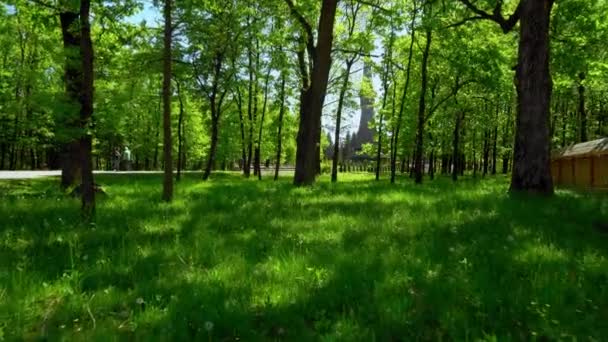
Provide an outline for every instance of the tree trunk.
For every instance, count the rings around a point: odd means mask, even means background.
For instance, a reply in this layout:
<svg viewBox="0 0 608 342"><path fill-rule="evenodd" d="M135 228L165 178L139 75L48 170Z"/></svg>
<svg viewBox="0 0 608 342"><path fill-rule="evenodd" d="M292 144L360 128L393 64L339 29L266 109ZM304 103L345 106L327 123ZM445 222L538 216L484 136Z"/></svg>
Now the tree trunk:
<svg viewBox="0 0 608 342"><path fill-rule="evenodd" d="M502 143L503 147L508 148L510 144L511 140L510 134L511 130L510 131L512 120L511 122L512 116L512 108L510 103L507 107L507 121L503 133ZM508 171L509 161L510 157L510 153L506 152L503 152L502 157L503 161L502 168L502 173L507 175Z"/></svg>
<svg viewBox="0 0 608 342"><path fill-rule="evenodd" d="M253 55L253 48L250 44L248 47L248 65L249 73L248 96L248 121L249 125L248 134L247 153L247 157L245 161L244 169L244 173L247 178L249 178L251 173L251 163L253 155L253 112L254 90L254 83L256 82L254 69L253 62L254 64Z"/></svg>
<svg viewBox="0 0 608 342"><path fill-rule="evenodd" d="M463 167L460 163L460 153L459 149L460 141L460 136L461 124L464 117L464 112L462 113L456 113L456 120L453 135L453 151L452 160L453 158L452 180L457 182L459 169Z"/></svg>
<svg viewBox="0 0 608 342"><path fill-rule="evenodd" d="M483 158L482 162L483 172L483 176L486 176L488 172L489 166L489 154L490 150L489 145L489 132L488 130L484 130L483 135L484 140L483 141Z"/></svg>
<svg viewBox="0 0 608 342"><path fill-rule="evenodd" d="M310 185L314 183L318 168L319 154L318 137L320 137L320 129L322 109L326 92L331 64L331 53L333 41L333 30L337 5L337 0L323 0L319 25L317 46L313 50L313 67L310 87L303 93L301 105L301 114L297 139L296 166L294 181L295 186Z"/></svg>
<svg viewBox="0 0 608 342"><path fill-rule="evenodd" d="M376 155L375 179L377 182L380 178L381 156L382 148L382 136L383 132L382 130L384 122L384 110L386 106L387 95L389 88L387 85L385 88L385 93L383 101L383 110L380 111L380 115L378 129L378 142ZM392 112L391 117L395 118L395 108L396 94L397 84L395 76L393 72L393 82L392 105ZM394 139L391 138L391 147L394 143ZM392 52L389 52L389 58L392 58ZM390 68L387 68L387 79ZM391 51L392 49L392 40L391 42Z"/></svg>
<svg viewBox="0 0 608 342"><path fill-rule="evenodd" d="M390 182L395 184L396 172L396 167L397 151L399 147L399 139L403 116L410 80L411 68L415 38L415 28L416 8L413 9L412 16L412 20L410 26L410 43L408 55L408 63L407 63L405 83L401 99L400 107L393 140L393 151L391 151L391 173ZM400 173L404 173L403 161Z"/></svg>
<svg viewBox="0 0 608 342"><path fill-rule="evenodd" d="M477 175L477 164L476 145L476 139L477 133L475 129L473 129L472 136L472 163L473 173L473 177L476 177Z"/></svg>
<svg viewBox="0 0 608 342"><path fill-rule="evenodd" d="M90 0L80 0L80 27L81 33L80 52L82 63L82 87L80 95L81 102L80 115L81 132L80 139L80 155L82 182L81 186L82 202L81 212L85 220L91 220L95 212L95 194L91 155L92 151L92 133L89 132L93 111L94 79L94 74L93 61L94 55L90 32L89 14L90 8Z"/></svg>
<svg viewBox="0 0 608 342"><path fill-rule="evenodd" d="M494 128L493 139L492 153L491 174L495 175L497 171L497 151L498 127L496 124Z"/></svg>
<svg viewBox="0 0 608 342"><path fill-rule="evenodd" d="M578 109L580 118L580 142L584 142L588 141L587 130L587 116L585 108L585 87L584 83L585 75L582 71L579 75L579 79L580 81L578 89L579 99Z"/></svg>
<svg viewBox="0 0 608 342"><path fill-rule="evenodd" d="M81 166L79 162L79 142L76 136L75 136L79 126L78 117L78 111L80 91L83 87L82 80L83 79L81 66L77 56L80 50L80 41L81 33L78 29L78 23L79 13L70 11L60 13L60 19L63 43L63 48L66 56L65 61L64 80L67 104L58 125L65 135L61 140L60 146L61 174L61 188L65 190L76 185L80 174Z"/></svg>
<svg viewBox="0 0 608 342"><path fill-rule="evenodd" d="M514 192L531 192L545 194L553 194L553 186L550 165L549 108L551 96L552 84L549 68L549 24L553 0L539 0L535 1L523 1L521 12L520 27L520 36L517 72L518 110L515 139L513 169L510 190Z"/></svg>
<svg viewBox="0 0 608 342"><path fill-rule="evenodd" d="M434 149L431 149L431 151L429 159L429 174L430 180L434 180L435 168L435 154Z"/></svg>
<svg viewBox="0 0 608 342"><path fill-rule="evenodd" d="M176 79L177 93L179 104L178 129L178 155L176 181L181 181L181 174L183 166L183 146L184 112L184 106L181 89L180 83Z"/></svg>
<svg viewBox="0 0 608 342"><path fill-rule="evenodd" d="M269 84L271 68L269 65L265 79L265 84L263 105L262 112L261 116L257 142L256 147L256 166L258 170L258 179L260 180L262 179L261 168L261 145L263 134L263 129L265 117L267 106L269 88Z"/></svg>
<svg viewBox="0 0 608 342"><path fill-rule="evenodd" d="M242 170L245 176L248 176L247 171L245 167L247 160L246 144L245 135L244 121L243 110L242 95L239 87L237 85L236 89L238 113L239 115L239 120L241 139L241 164Z"/></svg>
<svg viewBox="0 0 608 342"><path fill-rule="evenodd" d="M414 169L415 182L418 184L422 184L423 174L423 140L426 109L426 95L428 83L427 72L428 74L428 62L432 37L432 31L427 28L426 35L426 43L423 55L421 69L421 91L419 103L418 114L416 137L415 162Z"/></svg>
<svg viewBox="0 0 608 342"><path fill-rule="evenodd" d="M286 78L287 76L285 72L283 72L282 75L280 95L280 104L278 124L277 141L277 149L275 170L274 181L278 180L281 163L282 145L282 135L283 121L285 109L285 92Z"/></svg>
<svg viewBox="0 0 608 342"><path fill-rule="evenodd" d="M259 141L255 138L254 134L254 129L257 125L258 103L258 94L259 90L258 79L257 73L254 73L255 77L254 85L253 102L253 120L250 127L253 141L254 155L253 160L254 172L254 176L257 176L259 173L259 160L260 158L258 146ZM255 65L256 71L259 66L260 55L259 50L259 42L256 38L256 56Z"/></svg>
<svg viewBox="0 0 608 342"><path fill-rule="evenodd" d="M212 113L212 122L211 143L209 155L204 172L203 176L203 180L207 180L211 173L215 159L217 149L218 137L219 127L218 129L219 123L215 117L215 113ZM214 106L214 104L211 105Z"/></svg>
<svg viewBox="0 0 608 342"><path fill-rule="evenodd" d="M158 166L159 146L159 142L160 130L159 126L160 122L157 118L157 122L155 124L156 128L155 129L154 152L153 161L153 168L154 170L158 170ZM161 113L161 109L160 109L162 102L162 94L161 97L161 101L159 101L159 108L158 115L162 114Z"/></svg>
<svg viewBox="0 0 608 342"><path fill-rule="evenodd" d="M353 63L353 59L349 59L346 64L345 73L340 91L337 110L336 113L336 125L334 135L334 145L332 161L331 182L337 182L338 166L340 147L340 142L341 120L344 100L348 87L350 75L350 71Z"/></svg>
<svg viewBox="0 0 608 342"><path fill-rule="evenodd" d="M392 97L391 118L395 118L395 103L396 99L397 83L392 63L393 63L393 48L395 37L394 27L391 24L391 31L384 63L383 78L383 93L382 108L380 111L379 121L377 129L377 140L378 138L376 153L375 178L377 182L380 178L380 171L381 161L383 129L384 121L384 114L387 104L388 94L391 84L388 77L392 76ZM391 134L390 147L391 158L395 143L394 134L395 129L393 129L393 134Z"/></svg>
<svg viewBox="0 0 608 342"><path fill-rule="evenodd" d="M172 25L171 12L172 0L164 0L164 34L163 79L163 138L164 166L164 173L163 192L162 199L167 202L171 202L173 195L173 174L172 147L171 114L171 82L172 74L171 61Z"/></svg>

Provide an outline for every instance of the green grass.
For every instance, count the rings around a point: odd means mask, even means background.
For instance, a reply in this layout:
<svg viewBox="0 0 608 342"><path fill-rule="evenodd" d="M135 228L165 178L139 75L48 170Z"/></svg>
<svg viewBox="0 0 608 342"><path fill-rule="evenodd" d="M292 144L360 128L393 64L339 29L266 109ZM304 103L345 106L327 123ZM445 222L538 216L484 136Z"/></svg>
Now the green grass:
<svg viewBox="0 0 608 342"><path fill-rule="evenodd" d="M369 175L342 175L340 184L330 184L324 176L316 186L306 189L293 188L288 177L278 182L246 180L234 175L219 174L206 184L193 174L177 185L174 203L161 203L161 176L98 176L108 195L98 199L97 224L92 227L78 225L78 200L67 199L56 190L56 179L0 182L0 339L87 341L175 341L190 340L213 341L412 341L419 340L492 341L551 340L606 341L608 335L608 235L594 229L594 223L608 219L608 200L603 196L560 191L552 199L508 196L506 178L500 177L481 181L467 179L454 185L447 178L417 186L404 179L397 186L371 180Z"/></svg>

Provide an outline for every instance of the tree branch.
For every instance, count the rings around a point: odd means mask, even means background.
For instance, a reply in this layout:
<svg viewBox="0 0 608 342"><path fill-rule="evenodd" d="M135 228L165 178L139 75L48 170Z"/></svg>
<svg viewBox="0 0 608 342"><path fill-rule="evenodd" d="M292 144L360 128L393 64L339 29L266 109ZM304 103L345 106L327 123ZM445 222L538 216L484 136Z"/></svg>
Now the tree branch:
<svg viewBox="0 0 608 342"><path fill-rule="evenodd" d="M376 55L362 51L362 49L354 50L347 49L335 47L332 51L332 53L339 52L345 54L352 54L356 56L362 56L366 57L379 58L383 57L383 55Z"/></svg>
<svg viewBox="0 0 608 342"><path fill-rule="evenodd" d="M458 78L457 78L456 82L451 92L444 97L431 107L425 119L425 122L429 120L430 118L438 108L448 100L457 94L461 88L462 88L466 85L474 82L474 80L467 80L461 83Z"/></svg>
<svg viewBox="0 0 608 342"><path fill-rule="evenodd" d="M366 5L386 13L391 13L391 11L390 10L380 6L379 4L374 3L370 1L362 0L356 0L359 4Z"/></svg>
<svg viewBox="0 0 608 342"><path fill-rule="evenodd" d="M507 33L511 31L518 21L520 17L522 4L524 0L520 0L516 9L513 14L506 19L502 15L502 0L497 0L496 6L494 8L492 13L489 13L480 9L473 4L470 0L458 0L463 4L471 11L478 16L474 18L491 20L499 24L504 33ZM464 21L470 21L469 19Z"/></svg>
<svg viewBox="0 0 608 342"><path fill-rule="evenodd" d="M314 36L312 26L307 21L301 13L296 9L294 4L292 0L285 0L285 1L289 8L292 14L301 25L307 35L306 39L306 43L309 55L312 57L315 53Z"/></svg>

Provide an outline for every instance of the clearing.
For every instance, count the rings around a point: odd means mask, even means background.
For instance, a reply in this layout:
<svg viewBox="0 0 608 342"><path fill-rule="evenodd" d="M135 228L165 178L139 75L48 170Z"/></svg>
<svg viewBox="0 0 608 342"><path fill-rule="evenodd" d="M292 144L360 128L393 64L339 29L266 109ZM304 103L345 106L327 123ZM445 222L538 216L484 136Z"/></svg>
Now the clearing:
<svg viewBox="0 0 608 342"><path fill-rule="evenodd" d="M99 197L95 227L78 225L78 199L66 199L58 190L57 179L0 181L0 339L99 340L207 340L211 341L302 340L345 341L474 340L540 340L553 339L608 340L608 235L596 228L608 218L608 199L603 195L558 191L554 198L516 197L507 195L507 178L500 177L481 180L466 178L455 184L443 177L419 187L404 178L396 185L370 180L370 175L341 175L341 183L331 184L325 176L311 189L294 188L289 177L278 182L246 180L232 174L217 174L208 182L202 182L199 175L189 174L177 185L174 203L161 203L161 175L103 175L96 177L108 195Z"/></svg>

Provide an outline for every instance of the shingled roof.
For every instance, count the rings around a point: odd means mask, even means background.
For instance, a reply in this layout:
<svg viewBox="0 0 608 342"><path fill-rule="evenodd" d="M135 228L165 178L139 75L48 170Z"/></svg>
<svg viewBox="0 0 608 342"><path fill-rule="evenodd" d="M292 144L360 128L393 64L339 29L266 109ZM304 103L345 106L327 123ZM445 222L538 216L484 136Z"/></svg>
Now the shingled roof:
<svg viewBox="0 0 608 342"><path fill-rule="evenodd" d="M568 147L560 149L554 151L552 155L553 159L571 158L587 156L593 155L597 155L608 154L608 138L603 138L591 141L572 145Z"/></svg>

